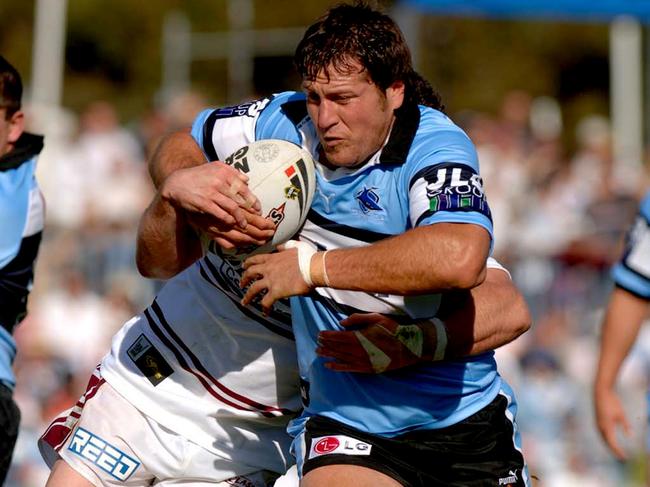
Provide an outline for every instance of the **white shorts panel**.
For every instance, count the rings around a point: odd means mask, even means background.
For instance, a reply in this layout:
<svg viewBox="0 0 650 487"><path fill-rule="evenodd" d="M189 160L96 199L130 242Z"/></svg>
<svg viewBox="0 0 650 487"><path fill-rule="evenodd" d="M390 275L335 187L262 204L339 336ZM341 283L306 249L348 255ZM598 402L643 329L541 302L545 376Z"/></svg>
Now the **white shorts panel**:
<svg viewBox="0 0 650 487"><path fill-rule="evenodd" d="M74 408L63 413L55 423L62 424L64 419L69 431L63 443L53 444L47 434L38 443L44 458L50 467L58 456L97 487L118 486L188 486L195 487L216 485L262 487L272 480L267 472L251 472L252 467L234 463L230 460L218 456L164 427L142 414L120 395L107 383L102 380L94 388L90 397L86 394ZM248 478L236 479L239 474Z"/></svg>

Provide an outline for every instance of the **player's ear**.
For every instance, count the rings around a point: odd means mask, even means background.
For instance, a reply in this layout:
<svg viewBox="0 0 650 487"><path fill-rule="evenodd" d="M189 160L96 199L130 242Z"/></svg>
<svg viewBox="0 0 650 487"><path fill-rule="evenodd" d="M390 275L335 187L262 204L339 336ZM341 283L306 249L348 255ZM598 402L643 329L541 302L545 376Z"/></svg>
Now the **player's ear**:
<svg viewBox="0 0 650 487"><path fill-rule="evenodd" d="M403 103L404 99L405 91L405 85L403 81L399 80L394 82L387 88L386 93L386 97L390 107L393 110L400 108Z"/></svg>
<svg viewBox="0 0 650 487"><path fill-rule="evenodd" d="M14 144L19 139L22 134L24 130L24 114L22 111L18 110L11 116L8 122L9 127L7 140L8 144Z"/></svg>

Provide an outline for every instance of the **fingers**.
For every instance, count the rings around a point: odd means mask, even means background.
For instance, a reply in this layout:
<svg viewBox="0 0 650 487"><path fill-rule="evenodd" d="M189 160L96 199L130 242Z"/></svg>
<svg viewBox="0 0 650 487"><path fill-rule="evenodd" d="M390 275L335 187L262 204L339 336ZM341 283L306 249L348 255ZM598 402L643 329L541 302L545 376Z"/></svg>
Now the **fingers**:
<svg viewBox="0 0 650 487"><path fill-rule="evenodd" d="M323 331L318 334L318 344L323 356L333 357L341 353L359 353L363 354L363 352L356 337L352 332Z"/></svg>
<svg viewBox="0 0 650 487"><path fill-rule="evenodd" d="M268 256L267 254L259 254L247 258L243 263L243 267L246 271L247 270L251 267L257 265L262 264L267 260Z"/></svg>
<svg viewBox="0 0 650 487"><path fill-rule="evenodd" d="M366 326L373 323L380 321L384 318L382 314L376 313L354 313L338 323L344 327L359 327Z"/></svg>
<svg viewBox="0 0 650 487"><path fill-rule="evenodd" d="M247 287L257 279L259 280L260 274L253 269L250 268L254 266L246 266L246 262L250 261L250 256L244 263L244 268L245 270L241 277L240 282L240 286L242 289Z"/></svg>
<svg viewBox="0 0 650 487"><path fill-rule="evenodd" d="M240 207L253 210L259 213L261 209L261 205L259 201L255 196L248 188L246 182L238 178L233 178L225 192L225 194L238 204Z"/></svg>
<svg viewBox="0 0 650 487"><path fill-rule="evenodd" d="M195 167L177 170L167 178L161 190L164 198L172 202L176 206L191 212L209 214L227 224L233 225L237 223L240 227L245 228L247 224L245 209L259 215L261 207L259 201L247 186L248 177L224 163L216 162Z"/></svg>
<svg viewBox="0 0 650 487"><path fill-rule="evenodd" d="M271 313L273 305L278 298L269 291L267 284L264 279L259 279L251 283L241 302L242 305L246 306L252 303L256 300L258 300L264 314L267 315ZM243 284L242 287L246 287Z"/></svg>
<svg viewBox="0 0 650 487"><path fill-rule="evenodd" d="M349 372L372 373L373 369L365 353L357 346L353 346L342 348L333 349L326 346L321 346L316 349L316 353L322 357L332 359L323 363L326 367L332 370Z"/></svg>
<svg viewBox="0 0 650 487"><path fill-rule="evenodd" d="M248 224L249 228L252 227L251 231L265 232L270 238L275 232L276 227L275 223L271 220L250 212L248 211L246 214L248 220Z"/></svg>
<svg viewBox="0 0 650 487"><path fill-rule="evenodd" d="M241 303L246 306L254 301L256 297L266 291L266 287L262 280L252 281L246 293L242 299ZM247 286L244 284L244 280L243 278L240 284L242 288Z"/></svg>

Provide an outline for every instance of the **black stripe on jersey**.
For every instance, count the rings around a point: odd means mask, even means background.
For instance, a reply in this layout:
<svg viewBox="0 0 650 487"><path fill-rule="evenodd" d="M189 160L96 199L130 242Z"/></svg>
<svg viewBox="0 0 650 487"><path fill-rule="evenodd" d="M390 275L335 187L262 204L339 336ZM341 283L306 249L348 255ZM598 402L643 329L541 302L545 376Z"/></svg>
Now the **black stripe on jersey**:
<svg viewBox="0 0 650 487"><path fill-rule="evenodd" d="M17 255L4 267L0 271L0 324L11 334L13 329L24 317L27 311L27 302L33 280L35 260L38 254L42 233L42 231L22 239Z"/></svg>
<svg viewBox="0 0 650 487"><path fill-rule="evenodd" d="M286 409L282 409L262 404L239 394L233 391L222 384L214 377L209 372L202 364L198 358L192 352L189 348L174 331L167 321L162 310L156 300L154 300L151 307L165 330L180 347L190 359L195 370L199 371L206 377L222 392L235 399L249 406L259 410L264 415L268 417L273 417L272 411L280 412L283 414L291 414L292 412Z"/></svg>
<svg viewBox="0 0 650 487"><path fill-rule="evenodd" d="M144 313L151 329L161 341L174 355L179 364L184 370L193 375L194 375L209 393L218 400L234 408L245 411L250 410L244 406L237 404L222 396L212 389L210 385L203 376L197 373L195 369L191 368L183 356L166 335L162 331L150 314L148 308ZM262 412L262 414L269 417L274 417L269 413Z"/></svg>
<svg viewBox="0 0 650 487"><path fill-rule="evenodd" d="M286 102L281 105L281 109L288 118L296 125L303 121L308 115L306 100L302 99L303 100L297 100Z"/></svg>
<svg viewBox="0 0 650 487"><path fill-rule="evenodd" d="M298 168L303 182L303 188L304 194L309 194L310 188L310 183L307 175L306 162L301 158L295 163ZM300 213L301 219L305 210L303 201L301 198Z"/></svg>
<svg viewBox="0 0 650 487"><path fill-rule="evenodd" d="M316 292L312 292L309 296L316 302L318 302L325 307L333 310L337 313L348 316L357 313L367 314L373 311L360 309L347 304L341 303L329 297L320 294ZM382 313L383 315L388 317L401 324L408 324L413 322L414 320L407 315L399 314L392 314Z"/></svg>
<svg viewBox="0 0 650 487"><path fill-rule="evenodd" d="M202 260L206 264L216 283L234 302L239 303L239 299L243 296L244 291L239 288L237 290L237 294L227 290L232 289L224 279L223 275L218 271L213 263L207 257ZM289 329L292 327L291 315L289 311L285 312L278 308L274 307L267 319L272 319L279 324L275 326L283 326ZM285 299L279 302L285 303L286 310L290 309L289 300ZM258 311L262 312L260 307ZM232 297L234 293L236 297Z"/></svg>
<svg viewBox="0 0 650 487"><path fill-rule="evenodd" d="M360 229L352 227L332 221L318 213L314 209L310 209L307 218L313 224L325 230L339 234L362 242L373 243L384 239L393 236L392 234L384 234L367 230Z"/></svg>
<svg viewBox="0 0 650 487"><path fill-rule="evenodd" d="M418 105L414 103L405 104L396 111L396 118L389 139L380 156L380 163L385 164L400 165L405 163L411 146L419 126L421 114Z"/></svg>
<svg viewBox="0 0 650 487"><path fill-rule="evenodd" d="M269 319L259 315L243 305L237 300L224 291L225 287L225 283L221 284L219 281L224 282L218 277L218 273L212 264L205 258L202 262L206 263L210 268L213 279L209 276L202 265L200 265L200 274L206 281L226 295L231 301L244 315L260 324L272 332L290 340L295 341L293 330L284 328L269 321ZM284 324L290 327L290 316L288 317L289 323L285 321L287 318L272 311L271 317Z"/></svg>
<svg viewBox="0 0 650 487"><path fill-rule="evenodd" d="M305 205L304 195L303 190L303 186L298 175L294 175L294 176L290 178L290 181L293 186L300 189L297 193L298 201L299 205L300 217L302 217Z"/></svg>
<svg viewBox="0 0 650 487"><path fill-rule="evenodd" d="M214 129L214 126L218 117L218 110L213 110L206 120L203 126L203 149L207 156L209 161L214 161L219 160L219 157L214 146L212 142L212 133Z"/></svg>

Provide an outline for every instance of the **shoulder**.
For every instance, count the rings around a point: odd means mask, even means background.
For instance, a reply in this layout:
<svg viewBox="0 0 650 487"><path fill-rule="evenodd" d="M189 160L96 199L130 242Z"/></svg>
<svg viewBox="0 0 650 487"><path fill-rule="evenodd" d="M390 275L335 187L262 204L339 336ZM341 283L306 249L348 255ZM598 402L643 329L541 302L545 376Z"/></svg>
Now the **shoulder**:
<svg viewBox="0 0 650 487"><path fill-rule="evenodd" d="M445 114L432 108L420 106L420 121L410 150L409 157L411 164L422 165L426 160L426 165L430 165L446 163L458 163L470 166L474 171L478 171L478 158L475 147L468 135Z"/></svg>
<svg viewBox="0 0 650 487"><path fill-rule="evenodd" d="M437 110L428 107L420 106L420 123L416 135L416 139L421 139L421 142L427 142L432 149L438 146L444 146L450 143L466 144L472 147L474 146L467 134L445 114Z"/></svg>
<svg viewBox="0 0 650 487"><path fill-rule="evenodd" d="M298 92L290 91L277 94L272 97L267 99L268 101L261 111L257 125L283 123L290 123L296 126L300 125L308 116L304 94Z"/></svg>

